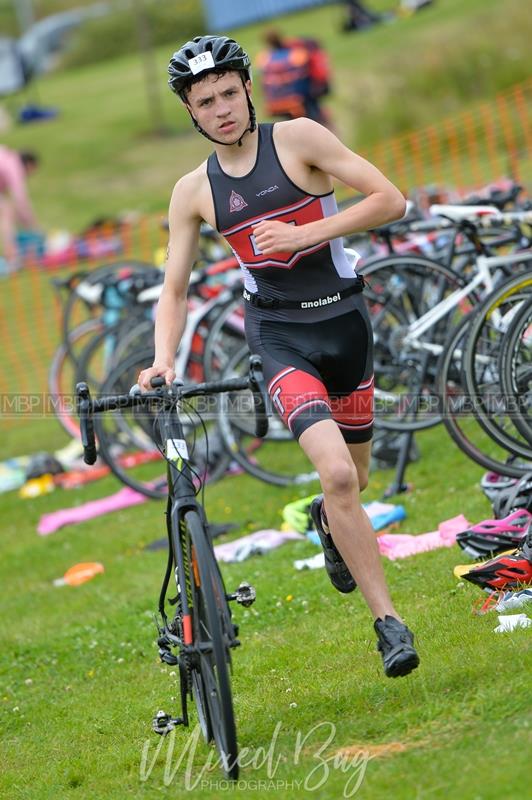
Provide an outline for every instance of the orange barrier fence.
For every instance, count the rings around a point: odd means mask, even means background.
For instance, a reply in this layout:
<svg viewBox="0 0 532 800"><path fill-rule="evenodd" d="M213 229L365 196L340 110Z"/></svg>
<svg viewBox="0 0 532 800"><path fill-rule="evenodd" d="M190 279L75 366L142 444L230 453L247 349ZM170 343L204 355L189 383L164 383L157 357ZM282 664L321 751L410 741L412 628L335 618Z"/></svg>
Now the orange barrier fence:
<svg viewBox="0 0 532 800"><path fill-rule="evenodd" d="M414 187L433 185L464 193L505 176L527 184L532 180L532 78L496 96L495 101L472 104L464 111L437 121L433 125L379 142L362 154L374 163L408 195Z"/></svg>
<svg viewBox="0 0 532 800"><path fill-rule="evenodd" d="M501 94L493 102L473 104L464 112L438 121L423 129L379 142L364 154L409 195L414 188L425 187L429 184L463 193L504 177L511 177L527 185L532 177L531 147L532 129L532 79ZM167 236L161 215L98 228L65 252L53 252L17 272L0 277L2 308L0 328L3 346L0 351L0 399L10 392L20 394L46 392L48 368L53 355L61 340L61 306L58 294L51 284L51 278L67 276L78 270L89 270L103 263L124 259L138 259L153 263L155 252L165 247ZM5 425L18 425L15 415L7 414ZM0 418L5 416L5 402L0 408Z"/></svg>

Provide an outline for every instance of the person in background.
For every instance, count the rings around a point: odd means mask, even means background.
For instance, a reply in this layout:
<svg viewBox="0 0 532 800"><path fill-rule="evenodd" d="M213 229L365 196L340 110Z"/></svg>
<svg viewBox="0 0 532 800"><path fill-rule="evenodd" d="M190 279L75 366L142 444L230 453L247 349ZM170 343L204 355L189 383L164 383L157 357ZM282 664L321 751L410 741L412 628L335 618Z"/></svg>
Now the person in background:
<svg viewBox="0 0 532 800"><path fill-rule="evenodd" d="M38 157L35 153L28 151L16 151L0 145L0 238L1 252L8 265L16 268L19 257L19 252L17 242L17 235L20 228L31 230L35 230L39 227L29 196L27 186L27 177L37 168L39 161Z"/></svg>
<svg viewBox="0 0 532 800"><path fill-rule="evenodd" d="M400 12L403 14L411 14L428 7L433 4L433 0L401 0L400 5Z"/></svg>
<svg viewBox="0 0 532 800"><path fill-rule="evenodd" d="M408 16L413 14L422 9L432 5L434 0L399 0L399 4L397 8L392 10L379 13L372 10L359 0L344 0L344 4L347 12L347 17L342 28L343 32L359 31L367 29L383 22L387 23L395 20L400 16Z"/></svg>
<svg viewBox="0 0 532 800"><path fill-rule="evenodd" d="M383 15L371 10L358 0L344 0L344 5L346 6L347 18L343 26L344 32L363 30L368 28L383 21Z"/></svg>
<svg viewBox="0 0 532 800"><path fill-rule="evenodd" d="M267 48L258 55L257 62L267 115L283 119L295 119L303 116L331 127L329 117L321 106L322 99L330 94L330 67L327 55L316 39L301 37L283 37L277 30L268 30L264 37Z"/></svg>

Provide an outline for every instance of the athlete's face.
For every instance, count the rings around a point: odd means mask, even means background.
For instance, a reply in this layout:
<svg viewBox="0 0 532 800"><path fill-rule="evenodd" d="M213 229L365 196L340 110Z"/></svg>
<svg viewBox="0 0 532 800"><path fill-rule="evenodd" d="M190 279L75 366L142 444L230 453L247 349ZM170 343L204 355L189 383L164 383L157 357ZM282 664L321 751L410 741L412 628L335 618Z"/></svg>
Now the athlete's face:
<svg viewBox="0 0 532 800"><path fill-rule="evenodd" d="M207 75L205 79L192 85L187 96L187 104L191 113L203 130L216 140L229 143L238 140L249 125L249 113L246 90L251 94L251 82L246 80L245 89L239 72L229 72L220 76L212 73Z"/></svg>

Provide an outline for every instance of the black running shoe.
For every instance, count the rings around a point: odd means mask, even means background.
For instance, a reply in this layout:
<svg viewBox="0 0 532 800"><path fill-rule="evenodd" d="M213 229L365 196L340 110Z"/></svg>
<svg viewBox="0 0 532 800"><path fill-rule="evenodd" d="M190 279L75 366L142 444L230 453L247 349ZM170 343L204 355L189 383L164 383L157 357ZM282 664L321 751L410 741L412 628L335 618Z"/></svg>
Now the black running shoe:
<svg viewBox="0 0 532 800"><path fill-rule="evenodd" d="M378 637L378 643L377 648L382 655L385 674L389 677L399 677L407 675L419 665L419 657L413 645L414 636L408 627L392 616L386 615L384 620L378 618L373 625Z"/></svg>
<svg viewBox="0 0 532 800"><path fill-rule="evenodd" d="M310 513L322 545L325 557L325 567L331 582L336 589L342 593L350 593L356 588L356 584L339 552L334 544L329 531L325 529L322 517L322 513L323 495L319 495L311 502Z"/></svg>

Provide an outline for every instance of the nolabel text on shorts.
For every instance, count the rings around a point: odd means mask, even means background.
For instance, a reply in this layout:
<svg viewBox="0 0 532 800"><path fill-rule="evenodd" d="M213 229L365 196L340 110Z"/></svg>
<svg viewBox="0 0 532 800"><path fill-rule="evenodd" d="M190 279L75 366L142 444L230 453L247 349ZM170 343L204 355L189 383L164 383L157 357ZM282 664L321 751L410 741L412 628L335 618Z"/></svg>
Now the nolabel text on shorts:
<svg viewBox="0 0 532 800"><path fill-rule="evenodd" d="M302 309L318 307L331 304L332 303L338 302L341 298L340 292L335 293L337 294L327 296L313 300L305 301L301 301L300 306Z"/></svg>

